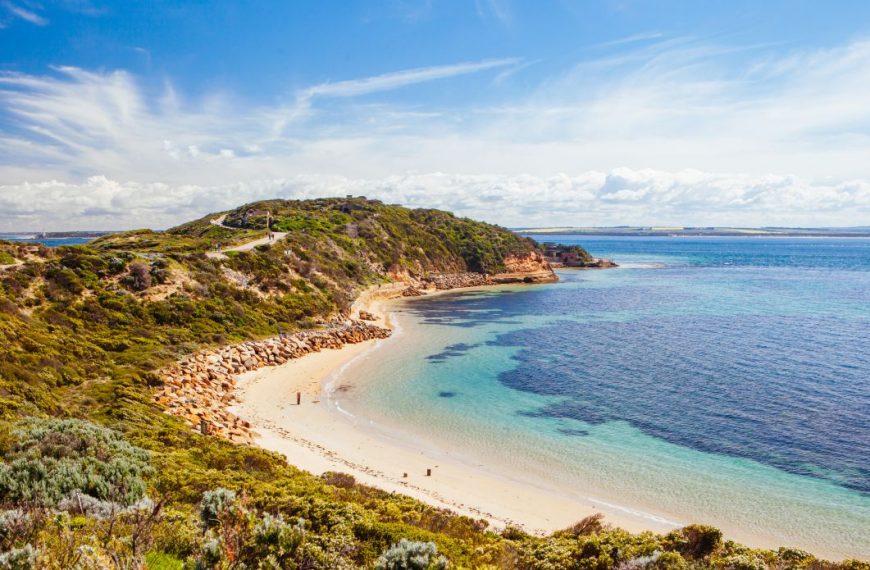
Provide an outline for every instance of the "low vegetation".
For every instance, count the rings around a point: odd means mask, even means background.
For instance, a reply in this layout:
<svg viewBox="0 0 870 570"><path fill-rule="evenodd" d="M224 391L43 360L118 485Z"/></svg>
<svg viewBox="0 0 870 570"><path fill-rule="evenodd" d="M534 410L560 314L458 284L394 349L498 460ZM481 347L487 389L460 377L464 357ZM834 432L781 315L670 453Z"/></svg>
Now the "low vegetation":
<svg viewBox="0 0 870 570"><path fill-rule="evenodd" d="M723 540L718 530L696 525L665 535L627 533L591 518L549 537L532 537L513 527L496 533L485 523L356 483L350 475L331 473L319 478L290 466L282 456L195 433L152 403L158 368L201 348L274 335L281 331L316 326L346 309L362 288L403 273L417 275L457 271L498 272L505 256L529 252L536 244L496 227L429 210L408 210L358 198L293 202L275 201L253 204L228 213L224 227L210 223L213 216L164 232L138 231L104 237L86 246L51 248L0 243L0 251L24 263L0 274L0 570L9 569L356 568L733 568L869 569L863 562L826 563L798 550L754 550ZM287 239L256 250L209 257L209 251L266 235L265 212L270 211L273 231L287 231Z"/></svg>

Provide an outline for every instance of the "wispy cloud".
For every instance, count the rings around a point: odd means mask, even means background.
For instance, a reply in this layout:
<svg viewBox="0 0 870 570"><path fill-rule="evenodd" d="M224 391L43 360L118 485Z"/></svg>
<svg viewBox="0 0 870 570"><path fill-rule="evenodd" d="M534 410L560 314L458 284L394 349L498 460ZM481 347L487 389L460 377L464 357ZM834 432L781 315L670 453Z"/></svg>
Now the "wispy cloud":
<svg viewBox="0 0 870 570"><path fill-rule="evenodd" d="M425 67L388 73L362 79L348 80L331 83L324 83L310 87L302 91L300 96L303 100L318 96L329 97L351 97L392 90L416 84L442 79L475 73L491 69L517 65L523 61L518 58L503 58L438 66Z"/></svg>
<svg viewBox="0 0 870 570"><path fill-rule="evenodd" d="M505 27L510 27L513 22L513 18L512 13L504 0L475 0L475 7L478 17L482 20L486 21L491 18L495 20Z"/></svg>
<svg viewBox="0 0 870 570"><path fill-rule="evenodd" d="M646 33L636 34L596 44L591 47L597 48L605 48L623 46L627 44L631 44L659 40L665 37L665 34L658 32L648 32Z"/></svg>
<svg viewBox="0 0 870 570"><path fill-rule="evenodd" d="M38 26L45 26L50 22L49 21L34 11L26 8L7 0L2 3L2 6L13 16Z"/></svg>
<svg viewBox="0 0 870 570"><path fill-rule="evenodd" d="M298 197L358 193L411 205L432 205L506 224L617 224L622 223L830 225L856 225L870 219L870 109L865 103L870 84L870 41L855 41L823 50L776 52L756 46L729 46L678 38L625 43L619 54L590 58L544 80L533 90L492 103L507 86L493 82L483 98L470 89L464 102L434 106L414 99L378 98L377 94L434 80L466 81L465 76L492 70L493 74L519 69L527 60L508 58L420 68L300 88L286 105L251 106L227 96L191 101L168 84L162 96L152 97L125 71L98 73L64 66L45 76L0 74L0 101L6 117L0 125L0 227L55 227L76 213L78 226L127 227L145 223L159 227L243 201L272 196ZM83 203L97 211L117 211L109 217L87 217Z"/></svg>

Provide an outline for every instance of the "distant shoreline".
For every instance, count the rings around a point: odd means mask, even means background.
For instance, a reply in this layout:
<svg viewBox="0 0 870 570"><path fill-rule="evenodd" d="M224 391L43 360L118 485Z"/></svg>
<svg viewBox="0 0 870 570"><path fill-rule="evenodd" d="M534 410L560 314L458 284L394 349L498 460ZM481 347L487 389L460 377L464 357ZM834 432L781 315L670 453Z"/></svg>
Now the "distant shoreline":
<svg viewBox="0 0 870 570"><path fill-rule="evenodd" d="M772 230L749 228L719 228L707 230L696 228L682 228L653 229L631 228L624 229L616 228L514 228L513 232L527 237L546 236L575 237L649 237L672 238L700 238L729 237L752 238L870 238L870 229L859 228L838 230L834 229L794 229Z"/></svg>

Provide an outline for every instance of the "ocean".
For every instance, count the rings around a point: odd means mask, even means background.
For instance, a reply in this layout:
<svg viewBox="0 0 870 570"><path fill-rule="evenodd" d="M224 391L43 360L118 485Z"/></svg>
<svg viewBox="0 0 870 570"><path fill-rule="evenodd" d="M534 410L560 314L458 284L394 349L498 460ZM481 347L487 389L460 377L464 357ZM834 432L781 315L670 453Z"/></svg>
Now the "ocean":
<svg viewBox="0 0 870 570"><path fill-rule="evenodd" d="M30 234L0 234L0 240L18 242L22 242L30 244L41 244L50 247L56 247L78 245L82 245L88 243L95 238L89 237L74 237L52 238L43 238Z"/></svg>
<svg viewBox="0 0 870 570"><path fill-rule="evenodd" d="M608 270L560 270L558 284L508 287L450 294L395 304L399 333L365 360L349 368L335 382L350 387L332 394L341 408L394 438L448 452L457 459L591 502L605 513L616 511L671 527L698 521L719 526L730 537L758 545L795 545L825 556L870 558L870 327L870 239L754 238L675 238L536 236L536 240L583 244L593 255L614 259L622 267Z"/></svg>

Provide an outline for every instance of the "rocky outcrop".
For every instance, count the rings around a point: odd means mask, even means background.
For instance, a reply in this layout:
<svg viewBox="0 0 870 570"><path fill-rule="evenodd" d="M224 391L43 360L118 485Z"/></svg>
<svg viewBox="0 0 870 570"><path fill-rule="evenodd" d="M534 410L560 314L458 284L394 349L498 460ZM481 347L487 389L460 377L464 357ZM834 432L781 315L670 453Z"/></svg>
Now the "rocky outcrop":
<svg viewBox="0 0 870 570"><path fill-rule="evenodd" d="M551 261L550 263L553 268L593 269L610 268L620 267L614 261L602 258L593 258L588 261L577 261L557 262Z"/></svg>
<svg viewBox="0 0 870 570"><path fill-rule="evenodd" d="M558 280L550 265L540 252L534 251L522 256L508 256L504 261L505 271L493 275L471 272L431 275L425 278L426 282L434 285L436 289L442 290L498 284L515 283L540 283L553 282Z"/></svg>
<svg viewBox="0 0 870 570"><path fill-rule="evenodd" d="M490 280L494 283L543 283L559 281L549 263L539 251L533 251L521 256L513 255L506 257L504 261L505 271L491 276Z"/></svg>
<svg viewBox="0 0 870 570"><path fill-rule="evenodd" d="M226 409L233 403L237 375L267 366L275 366L310 353L390 336L391 330L360 322L336 325L323 330L298 332L258 341L252 341L196 353L160 372L163 385L155 397L156 402L165 407L168 413L182 418L195 429L240 443L250 443L254 440L250 424L240 419Z"/></svg>
<svg viewBox="0 0 870 570"><path fill-rule="evenodd" d="M610 268L619 267L616 263L611 260L606 259L602 258L596 258L591 262L581 267L590 268Z"/></svg>
<svg viewBox="0 0 870 570"><path fill-rule="evenodd" d="M402 291L401 296L404 297L418 297L426 294L411 285Z"/></svg>

